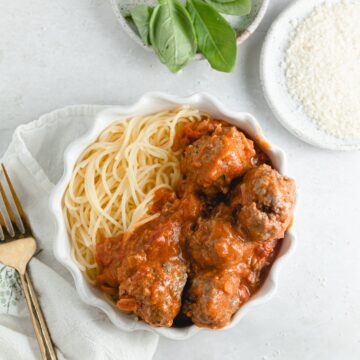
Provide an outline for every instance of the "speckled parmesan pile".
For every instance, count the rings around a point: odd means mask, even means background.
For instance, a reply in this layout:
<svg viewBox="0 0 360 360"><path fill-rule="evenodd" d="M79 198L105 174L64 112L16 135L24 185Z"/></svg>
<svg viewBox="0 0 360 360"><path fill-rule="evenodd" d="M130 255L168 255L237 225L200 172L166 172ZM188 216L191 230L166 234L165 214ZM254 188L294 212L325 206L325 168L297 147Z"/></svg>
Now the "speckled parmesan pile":
<svg viewBox="0 0 360 360"><path fill-rule="evenodd" d="M293 98L302 105L304 111L317 125L328 133L342 139L349 139L360 138L360 1L343 1L333 4L325 3L318 7L302 22L296 26L290 40L289 46L286 52L285 65L285 74L289 91Z"/></svg>

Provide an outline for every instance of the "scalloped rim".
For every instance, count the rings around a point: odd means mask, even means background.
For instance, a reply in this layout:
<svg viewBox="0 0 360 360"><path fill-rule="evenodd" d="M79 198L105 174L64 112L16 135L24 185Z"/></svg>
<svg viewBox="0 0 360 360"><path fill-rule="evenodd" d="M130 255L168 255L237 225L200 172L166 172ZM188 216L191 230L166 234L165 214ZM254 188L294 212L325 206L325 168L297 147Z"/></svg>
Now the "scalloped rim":
<svg viewBox="0 0 360 360"><path fill-rule="evenodd" d="M269 0L263 0L259 10L253 20L246 29L245 28L242 32L237 34L237 45L239 45L247 40L250 36L256 30L263 18L265 14L269 4ZM144 49L148 51L153 51L151 47L145 45L140 38L132 29L128 24L126 20L119 9L119 7L116 0L110 0L110 3L118 21L127 34L133 40L140 46ZM203 60L206 58L201 54L196 54L194 60Z"/></svg>
<svg viewBox="0 0 360 360"><path fill-rule="evenodd" d="M75 164L82 151L97 138L101 131L114 121L124 116L135 114L148 114L181 105L189 105L210 113L214 116L222 117L245 131L254 139L260 139L267 142L256 119L250 113L229 111L223 104L209 94L202 93L187 97L177 97L155 92L146 94L137 102L129 106L122 106L112 107L102 111L97 115L92 128L84 135L69 145L64 154L64 174L52 191L50 197L50 208L56 220L56 232L53 250L56 259L69 270L73 277L77 291L81 299L87 304L95 307L105 312L114 325L123 330L128 331L144 330L153 332L174 340L187 339L200 331L215 331L210 329L199 328L194 325L186 328L165 328L153 327L131 316L118 311L114 305L107 301L101 291L87 282L86 278L71 258L71 247L64 221L61 206L62 198ZM276 291L278 275L283 261L293 253L296 239L294 231L290 229L286 234L280 251L263 285L253 298L240 308L229 325L221 330L232 328L253 308L270 300ZM273 163L280 173L285 174L286 170L286 160L284 152L273 144L266 151Z"/></svg>

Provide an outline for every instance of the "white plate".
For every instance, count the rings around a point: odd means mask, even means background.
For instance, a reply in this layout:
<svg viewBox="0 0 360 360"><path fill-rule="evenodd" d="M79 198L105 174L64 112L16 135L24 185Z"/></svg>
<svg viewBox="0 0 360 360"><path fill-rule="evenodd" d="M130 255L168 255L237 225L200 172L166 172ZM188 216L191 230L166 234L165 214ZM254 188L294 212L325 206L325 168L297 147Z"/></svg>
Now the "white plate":
<svg viewBox="0 0 360 360"><path fill-rule="evenodd" d="M253 0L250 14L243 16L230 16L222 14L232 25L237 32L237 44L239 45L248 38L257 28L264 16L270 0ZM131 9L140 4L143 4L155 6L158 2L155 0L135 0L131 1L127 0L110 0L114 12L120 24L126 32L134 41L147 50L152 50L152 48L144 44L136 31L125 18L129 13ZM203 59L202 54L197 54L195 59Z"/></svg>
<svg viewBox="0 0 360 360"><path fill-rule="evenodd" d="M267 142L256 119L248 113L231 111L225 106L212 96L202 93L187 97L177 97L159 93L150 93L145 95L134 104L127 106L121 106L109 108L99 113L94 120L92 128L84 135L69 145L64 154L64 174L52 191L50 198L50 208L56 220L56 235L54 241L54 255L72 274L80 298L86 303L100 309L106 313L115 326L126 331L145 330L154 332L171 339L178 340L189 338L199 331L206 331L206 329L196 327L195 325L182 328L169 328L153 327L142 321L138 321L135 316L124 313L118 310L114 304L110 303L99 289L91 285L72 259L71 252L71 245L66 228L62 210L62 199L72 173L75 163L84 149L94 142L100 133L113 122L121 118L132 114L143 115L166 110L181 105L187 104L211 114L215 117L224 119L245 131L251 138L256 139L261 143L270 145L264 151L268 154L273 164L281 174L286 174L286 160L284 152L276 146ZM278 273L285 259L293 252L296 239L292 228L286 234L279 253L263 285L255 295L245 304L239 310L234 316L231 323L225 328L235 327L249 311L254 311L255 307L269 300L276 293Z"/></svg>
<svg viewBox="0 0 360 360"><path fill-rule="evenodd" d="M284 58L285 51L288 47L289 37L293 27L291 24L293 21L298 22L302 20L317 6L324 2L324 0L297 0L284 10L274 22L269 31L266 37L262 50L260 62L260 75L265 97L270 107L279 121L286 128L293 134L304 141L318 147L334 150L355 150L360 149L360 143L359 139L351 141L337 138L326 133L317 127L315 123L305 114L296 102L290 95L287 89L286 80L283 69L280 66ZM338 0L327 0L333 3L340 1Z"/></svg>

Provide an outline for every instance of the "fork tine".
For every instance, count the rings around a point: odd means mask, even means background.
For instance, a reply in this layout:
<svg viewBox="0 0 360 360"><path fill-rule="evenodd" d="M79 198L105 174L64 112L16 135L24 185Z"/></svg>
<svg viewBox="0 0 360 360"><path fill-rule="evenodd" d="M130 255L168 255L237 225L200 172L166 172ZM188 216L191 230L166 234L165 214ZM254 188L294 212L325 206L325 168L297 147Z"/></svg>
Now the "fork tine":
<svg viewBox="0 0 360 360"><path fill-rule="evenodd" d="M11 217L11 213L9 213L9 205L3 188L0 181L0 212L4 221L4 224L10 236L13 237L15 236L15 232L12 224Z"/></svg>
<svg viewBox="0 0 360 360"><path fill-rule="evenodd" d="M0 241L4 241L5 239L4 233L2 227L4 225L4 221L2 216L0 211Z"/></svg>
<svg viewBox="0 0 360 360"><path fill-rule="evenodd" d="M5 168L4 164L1 164L1 168L5 178L4 186L6 190L9 195L8 195L7 199L10 204L10 209L14 217L15 222L20 233L23 234L25 233L25 227L24 223L27 224L27 218L24 211L23 210L20 202L12 184L8 174Z"/></svg>

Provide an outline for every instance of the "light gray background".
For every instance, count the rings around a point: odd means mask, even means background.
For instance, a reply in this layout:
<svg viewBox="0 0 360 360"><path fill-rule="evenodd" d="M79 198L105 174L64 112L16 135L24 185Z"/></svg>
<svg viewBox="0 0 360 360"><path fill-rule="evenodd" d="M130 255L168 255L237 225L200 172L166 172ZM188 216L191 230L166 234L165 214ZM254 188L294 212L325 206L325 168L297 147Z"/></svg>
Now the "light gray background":
<svg viewBox="0 0 360 360"><path fill-rule="evenodd" d="M273 359L360 359L360 152L337 153L317 149L299 141L280 126L271 113L264 99L259 80L259 54L266 31L274 19L289 2L285 0L272 0L265 18L257 32L240 48L236 70L231 75L213 72L204 61L194 63L179 74L170 74L151 52L146 52L131 41L119 26L107 0L30 0L0 1L0 156L4 151L16 126L30 121L51 110L71 104L89 103L106 104L126 104L134 101L146 91L160 90L178 95L188 95L202 90L212 93L233 109L251 112L258 118L268 138L283 148L288 154L290 174L296 179L300 196L296 224L299 245L295 254L287 263L280 276L278 293L271 301L250 314L234 330L219 332L205 332L187 341L177 342L161 339L155 359L224 359L268 360Z"/></svg>

